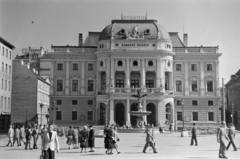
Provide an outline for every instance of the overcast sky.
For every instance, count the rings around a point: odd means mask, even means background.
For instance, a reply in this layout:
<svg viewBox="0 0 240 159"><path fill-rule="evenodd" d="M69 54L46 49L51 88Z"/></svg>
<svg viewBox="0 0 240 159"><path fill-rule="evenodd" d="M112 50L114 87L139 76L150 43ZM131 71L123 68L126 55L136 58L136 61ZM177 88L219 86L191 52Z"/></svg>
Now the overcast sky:
<svg viewBox="0 0 240 159"><path fill-rule="evenodd" d="M17 48L14 51L15 54L21 54L21 49L27 47L38 47L42 46L46 50L50 48L51 44L56 45L78 45L78 34L83 33L84 40L89 31L102 31L104 27L111 23L111 19L120 19L121 12L125 15L145 15L147 11L148 19L156 19L168 32L178 32L182 40L183 29L188 35L188 46L215 46L219 45L219 51L224 54L220 58L220 78L225 78L225 83L230 79L230 75L236 73L240 68L240 0L0 0L0 36L11 43Z"/></svg>

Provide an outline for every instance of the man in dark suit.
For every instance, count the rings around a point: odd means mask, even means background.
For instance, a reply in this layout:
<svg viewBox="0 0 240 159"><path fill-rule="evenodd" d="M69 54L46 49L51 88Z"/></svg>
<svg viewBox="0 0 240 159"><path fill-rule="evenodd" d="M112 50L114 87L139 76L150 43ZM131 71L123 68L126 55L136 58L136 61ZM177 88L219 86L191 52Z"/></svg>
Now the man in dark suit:
<svg viewBox="0 0 240 159"><path fill-rule="evenodd" d="M195 146L197 146L198 145L197 140L197 130L195 126L197 124L193 123L193 127L191 132L192 134L191 141L191 145L193 145L194 144L194 140L195 140Z"/></svg>
<svg viewBox="0 0 240 159"><path fill-rule="evenodd" d="M146 150L148 146L151 146L153 150L154 153L158 153L156 148L155 145L155 141L156 143L154 135L154 130L153 130L151 125L149 123L146 127L146 143L143 150L143 153L146 153Z"/></svg>
<svg viewBox="0 0 240 159"><path fill-rule="evenodd" d="M235 128L230 122L228 125L229 131L228 133L229 141L228 145L226 149L227 151L231 145L231 143L234 149L234 151L237 151L237 149L234 142L235 134Z"/></svg>

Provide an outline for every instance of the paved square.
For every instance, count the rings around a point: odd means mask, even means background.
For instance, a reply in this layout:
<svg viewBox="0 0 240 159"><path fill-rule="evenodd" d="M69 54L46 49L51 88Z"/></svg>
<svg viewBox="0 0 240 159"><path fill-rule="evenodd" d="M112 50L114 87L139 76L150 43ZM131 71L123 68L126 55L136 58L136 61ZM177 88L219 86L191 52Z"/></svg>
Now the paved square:
<svg viewBox="0 0 240 159"><path fill-rule="evenodd" d="M156 131L155 135L157 142L157 146L158 154L153 154L153 151L150 151L150 146L147 150L146 154L142 153L143 147L145 143L145 134L141 133L119 133L120 142L118 142L119 150L122 154L117 155L115 150L113 155L106 155L104 147L103 138L96 138L95 146L95 152L91 153L87 151L87 153L80 153L80 149L75 149L67 150L68 146L66 144L66 138L59 138L60 144L60 153L56 154L56 159L62 159L97 158L144 158L181 159L181 158L186 159L196 158L199 159L203 158L204 159L218 158L219 145L216 140L216 135L212 135L198 136L198 146L190 146L191 137L186 137L184 138L180 137L180 133L176 133L170 134L167 131L164 135L157 132ZM23 146L21 147L13 146L15 147L6 147L7 142L8 140L6 136L0 135L0 149L1 159L38 159L41 151L40 149L37 150L25 150ZM233 151L232 146L227 152L227 156L231 159L240 159L240 133L237 133L235 141L238 151ZM40 139L38 142L38 147L40 148Z"/></svg>

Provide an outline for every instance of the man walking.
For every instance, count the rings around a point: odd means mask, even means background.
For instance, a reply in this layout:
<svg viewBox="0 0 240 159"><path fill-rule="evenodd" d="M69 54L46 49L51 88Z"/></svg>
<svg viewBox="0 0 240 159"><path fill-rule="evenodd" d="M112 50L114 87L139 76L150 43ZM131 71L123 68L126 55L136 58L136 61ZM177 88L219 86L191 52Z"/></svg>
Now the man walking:
<svg viewBox="0 0 240 159"><path fill-rule="evenodd" d="M19 146L21 146L21 140L24 144L25 145L24 139L25 137L25 130L23 125L21 125L20 132L20 137Z"/></svg>
<svg viewBox="0 0 240 159"><path fill-rule="evenodd" d="M12 148L13 147L13 143L14 131L12 127L12 125L10 125L10 127L8 131L8 135L7 135L9 139L8 144L5 146L9 146L10 143Z"/></svg>
<svg viewBox="0 0 240 159"><path fill-rule="evenodd" d="M17 140L17 146L20 146L20 131L18 127L16 127L16 129L14 131L14 136L13 147L15 143Z"/></svg>
<svg viewBox="0 0 240 159"><path fill-rule="evenodd" d="M227 135L226 132L226 125L225 121L222 121L221 125L218 130L217 135L217 142L220 143L219 156L219 158L227 158L225 154L226 154L226 149L227 141L229 140Z"/></svg>
<svg viewBox="0 0 240 159"><path fill-rule="evenodd" d="M32 146L31 148L32 144L31 141L32 143L31 139L32 141L32 133L31 126L29 126L27 130L26 128L26 141L25 148L27 151L29 146L29 150L32 150Z"/></svg>
<svg viewBox="0 0 240 159"><path fill-rule="evenodd" d="M230 122L228 125L229 131L228 133L229 141L228 145L226 149L227 151L231 145L231 143L234 149L234 151L237 151L237 149L234 142L235 134L235 128Z"/></svg>
<svg viewBox="0 0 240 159"><path fill-rule="evenodd" d="M146 153L146 150L149 145L152 147L154 153L158 153L156 148L155 145L155 141L154 132L149 123L146 127L146 143L143 150L143 153Z"/></svg>
<svg viewBox="0 0 240 159"><path fill-rule="evenodd" d="M58 153L59 151L59 143L57 134L54 130L53 132L53 125L49 125L48 130L49 131L45 131L43 136L42 143L42 153L44 157L44 159L55 159L55 151L56 149Z"/></svg>
<svg viewBox="0 0 240 159"><path fill-rule="evenodd" d="M193 123L193 127L191 132L192 134L191 143L191 147L194 143L194 139L195 141L195 146L199 145L197 143L197 131L195 125L195 123Z"/></svg>
<svg viewBox="0 0 240 159"><path fill-rule="evenodd" d="M33 149L38 149L37 145L38 135L39 131L38 133L38 129L37 124L33 129L32 133L33 139Z"/></svg>

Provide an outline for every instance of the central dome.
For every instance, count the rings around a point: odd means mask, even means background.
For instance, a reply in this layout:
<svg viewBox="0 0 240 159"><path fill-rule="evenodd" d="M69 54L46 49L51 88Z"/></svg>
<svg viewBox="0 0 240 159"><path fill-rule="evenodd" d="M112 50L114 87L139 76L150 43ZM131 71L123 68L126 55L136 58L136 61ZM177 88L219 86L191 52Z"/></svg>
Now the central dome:
<svg viewBox="0 0 240 159"><path fill-rule="evenodd" d="M111 24L104 28L100 35L99 40L99 41L103 40L118 39L116 40L127 39L152 39L152 40L156 39L160 39L167 42L171 42L171 40L169 34L162 26L157 24L157 20L149 20L143 19L145 20L112 20L112 24Z"/></svg>

